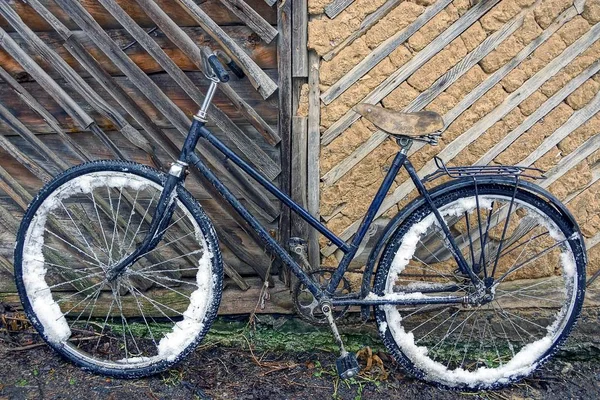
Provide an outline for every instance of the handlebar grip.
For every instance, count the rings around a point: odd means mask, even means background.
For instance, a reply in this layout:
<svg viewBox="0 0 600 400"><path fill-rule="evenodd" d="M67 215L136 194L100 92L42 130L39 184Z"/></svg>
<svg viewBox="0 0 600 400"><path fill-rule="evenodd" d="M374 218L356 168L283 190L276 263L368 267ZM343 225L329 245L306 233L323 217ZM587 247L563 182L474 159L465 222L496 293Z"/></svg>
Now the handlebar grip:
<svg viewBox="0 0 600 400"><path fill-rule="evenodd" d="M242 79L247 76L246 75L245 72L241 69L235 61L231 60L231 61L227 63L227 65L234 74L240 79Z"/></svg>
<svg viewBox="0 0 600 400"><path fill-rule="evenodd" d="M208 61L214 72L219 80L224 83L229 81L230 77L228 73L216 55L213 54L208 57Z"/></svg>

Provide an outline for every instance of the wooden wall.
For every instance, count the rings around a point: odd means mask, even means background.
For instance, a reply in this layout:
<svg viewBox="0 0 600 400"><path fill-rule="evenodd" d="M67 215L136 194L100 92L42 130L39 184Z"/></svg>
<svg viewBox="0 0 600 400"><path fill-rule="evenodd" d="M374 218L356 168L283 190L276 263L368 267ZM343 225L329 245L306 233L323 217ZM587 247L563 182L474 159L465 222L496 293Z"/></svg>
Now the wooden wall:
<svg viewBox="0 0 600 400"><path fill-rule="evenodd" d="M0 220L3 228L0 241L0 301L18 302L10 276L15 233L26 206L43 184L63 170L87 160L123 158L165 169L175 156L207 88L207 81L200 70L199 45L226 50L245 70L249 78L240 80L235 77L217 93L208 124L218 136L271 180L282 185L289 184L289 174L282 179L282 171L289 171L289 136L282 138L278 130L279 98L278 22L282 16L273 2L261 0L176 0L46 0L26 1L16 0L0 4ZM235 299L221 312L246 312L254 309L260 289L272 260L237 219L207 192L192 173L187 185L216 223L226 264L228 288L225 299ZM199 149L237 196L277 235L279 229L280 206L270 194L227 170L204 143ZM288 299L269 303L264 311L285 312ZM278 280L270 279L274 295L287 292ZM278 273L276 265L270 272Z"/></svg>

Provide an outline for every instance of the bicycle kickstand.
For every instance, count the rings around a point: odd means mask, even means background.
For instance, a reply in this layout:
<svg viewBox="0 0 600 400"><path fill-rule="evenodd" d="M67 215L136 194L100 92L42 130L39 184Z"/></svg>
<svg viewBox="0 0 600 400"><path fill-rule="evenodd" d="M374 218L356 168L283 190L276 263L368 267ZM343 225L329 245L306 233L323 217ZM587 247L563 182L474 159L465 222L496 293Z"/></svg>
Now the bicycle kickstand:
<svg viewBox="0 0 600 400"><path fill-rule="evenodd" d="M333 334L334 338L340 349L340 356L336 361L336 367L338 375L343 379L348 379L357 375L360 369L356 355L347 351L344 346L343 342L334 319L331 304L326 303L321 306L322 311L327 318L331 330Z"/></svg>

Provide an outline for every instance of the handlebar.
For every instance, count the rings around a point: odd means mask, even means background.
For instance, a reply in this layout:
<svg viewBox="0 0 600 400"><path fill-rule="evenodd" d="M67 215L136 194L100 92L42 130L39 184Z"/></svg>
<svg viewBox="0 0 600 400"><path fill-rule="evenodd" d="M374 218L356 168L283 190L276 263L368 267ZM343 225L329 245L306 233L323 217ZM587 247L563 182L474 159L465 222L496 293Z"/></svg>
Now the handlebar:
<svg viewBox="0 0 600 400"><path fill-rule="evenodd" d="M201 47L204 64L204 71L207 78L214 80L218 79L219 81L224 83L229 81L230 77L221 60L223 60L229 68L238 78L242 79L246 76L244 72L235 61L230 58L226 53L221 50L218 50L214 52L207 46Z"/></svg>

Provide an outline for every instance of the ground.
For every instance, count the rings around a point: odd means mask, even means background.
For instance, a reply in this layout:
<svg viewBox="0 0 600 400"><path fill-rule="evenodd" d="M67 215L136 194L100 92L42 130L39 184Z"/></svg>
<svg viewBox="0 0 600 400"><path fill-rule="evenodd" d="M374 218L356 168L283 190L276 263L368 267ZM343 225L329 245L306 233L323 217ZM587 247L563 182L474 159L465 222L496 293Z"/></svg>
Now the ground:
<svg viewBox="0 0 600 400"><path fill-rule="evenodd" d="M220 320L206 342L176 368L157 376L136 380L117 380L87 373L65 361L37 339L31 331L8 332L0 330L0 399L177 399L353 399L527 399L531 398L558 399L594 399L600 396L600 366L597 349L582 350L572 345L567 347L576 351L564 351L530 378L500 391L476 393L458 393L444 390L410 378L383 350L377 340L362 332L346 335L351 348L356 349L361 343L370 345L383 362L384 372L374 367L365 374L349 381L340 381L334 374L335 353L325 330L306 329L300 324L291 324L300 334L282 332L278 318L263 317L263 324L255 329L248 329L243 321ZM291 325L286 318L284 324Z"/></svg>

